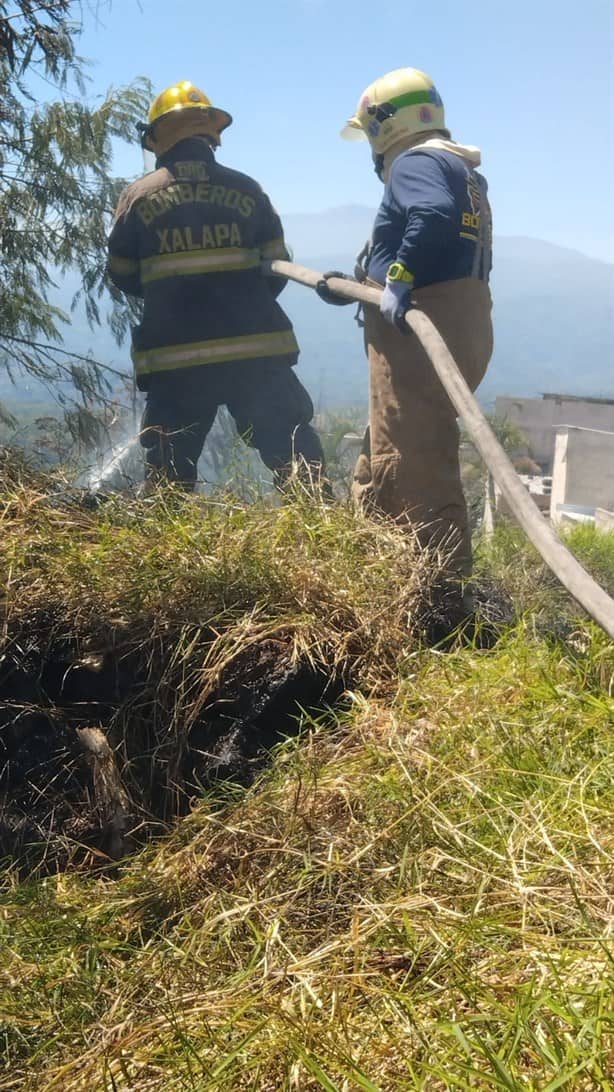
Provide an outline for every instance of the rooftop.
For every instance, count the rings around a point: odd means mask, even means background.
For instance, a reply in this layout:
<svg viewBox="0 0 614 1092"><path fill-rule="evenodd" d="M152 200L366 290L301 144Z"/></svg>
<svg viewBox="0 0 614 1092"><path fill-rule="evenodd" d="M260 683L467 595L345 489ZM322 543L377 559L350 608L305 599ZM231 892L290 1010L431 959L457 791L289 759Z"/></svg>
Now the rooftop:
<svg viewBox="0 0 614 1092"><path fill-rule="evenodd" d="M569 394L553 393L542 393L542 398L546 399L559 401L582 402L599 404L614 405L614 399L610 398L604 398Z"/></svg>

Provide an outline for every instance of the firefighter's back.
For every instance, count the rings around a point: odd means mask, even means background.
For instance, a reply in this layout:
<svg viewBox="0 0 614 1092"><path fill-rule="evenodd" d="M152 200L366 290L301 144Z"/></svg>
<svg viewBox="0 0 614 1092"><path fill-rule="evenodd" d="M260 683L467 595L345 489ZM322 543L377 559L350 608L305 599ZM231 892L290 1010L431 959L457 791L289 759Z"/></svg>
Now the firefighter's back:
<svg viewBox="0 0 614 1092"><path fill-rule="evenodd" d="M139 378L155 371L233 360L278 357L294 363L298 350L290 321L275 299L280 286L260 273L262 258L287 257L280 220L258 183L247 175L218 164L211 149L200 138L188 138L177 144L158 161L158 169L129 186L120 199L110 243L110 265L132 259L138 267L138 281L144 304L142 323L133 330L133 357Z"/></svg>

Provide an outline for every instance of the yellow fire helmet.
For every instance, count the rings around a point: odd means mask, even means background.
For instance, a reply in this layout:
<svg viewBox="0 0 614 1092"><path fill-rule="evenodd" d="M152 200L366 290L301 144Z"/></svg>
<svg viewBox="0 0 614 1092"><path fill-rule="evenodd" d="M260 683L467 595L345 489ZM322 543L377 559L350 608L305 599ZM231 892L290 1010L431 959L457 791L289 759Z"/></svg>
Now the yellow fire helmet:
<svg viewBox="0 0 614 1092"><path fill-rule="evenodd" d="M376 80L367 87L361 96L356 111L340 134L346 139L368 139L374 154L383 154L402 137L432 130L445 130L445 122L443 102L431 78L419 69L407 67L394 70Z"/></svg>
<svg viewBox="0 0 614 1092"><path fill-rule="evenodd" d="M209 137L217 148L221 142L221 134L232 122L232 116L226 111L215 106L204 92L189 81L182 81L167 88L156 97L150 107L147 126L139 125L142 136L143 146L159 155L185 136L201 134Z"/></svg>

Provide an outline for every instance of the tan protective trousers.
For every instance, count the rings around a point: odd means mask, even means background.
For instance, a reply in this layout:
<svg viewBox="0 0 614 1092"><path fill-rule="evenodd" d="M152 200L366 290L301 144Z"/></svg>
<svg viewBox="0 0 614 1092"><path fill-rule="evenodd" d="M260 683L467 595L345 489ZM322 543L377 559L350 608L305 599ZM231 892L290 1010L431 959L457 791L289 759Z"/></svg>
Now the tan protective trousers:
<svg viewBox="0 0 614 1092"><path fill-rule="evenodd" d="M461 483L459 456L459 431L456 412L414 332L403 334L384 320L376 306L365 306L365 338L370 368L370 422L354 472L353 497L358 505L368 511L380 511L402 522L408 520L423 545L444 550L450 572L469 577L472 565L471 538L466 505ZM492 351L491 297L487 284L473 277L431 285L413 292L412 303L427 315L441 334L471 390L475 390L485 373Z"/></svg>

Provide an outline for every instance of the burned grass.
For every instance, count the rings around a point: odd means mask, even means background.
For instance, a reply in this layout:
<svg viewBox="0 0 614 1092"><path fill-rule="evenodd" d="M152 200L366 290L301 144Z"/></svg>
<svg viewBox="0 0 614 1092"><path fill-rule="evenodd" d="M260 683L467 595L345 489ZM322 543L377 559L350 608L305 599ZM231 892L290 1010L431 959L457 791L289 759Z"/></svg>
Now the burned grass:
<svg viewBox="0 0 614 1092"><path fill-rule="evenodd" d="M0 1088L158 1092L187 1089L327 1092L483 1089L610 1089L612 1062L612 751L614 651L603 635L568 612L563 637L547 628L558 612L539 585L540 616L520 619L488 650L480 640L429 650L422 639L437 585L436 570L398 533L300 496L281 509L162 496L85 513L68 497L16 477L4 490L1 550L3 579L2 739L24 732L5 769L4 802L20 809L24 849L46 848L29 866L53 874L30 880L7 862L0 891ZM490 570L530 605L530 556L516 543ZM507 601L488 592L488 606L503 617ZM132 856L107 867L132 839ZM346 689L340 706L330 679Z"/></svg>
<svg viewBox="0 0 614 1092"><path fill-rule="evenodd" d="M171 492L141 501L111 500L97 511L83 510L80 497L12 470L0 486L0 576L3 582L0 675L0 787L4 802L0 819L0 852L9 857L24 856L24 867L52 869L80 863L98 864L121 855L183 813L221 778L249 785L272 744L298 730L303 712L331 708L350 684L370 692L390 686L400 661L419 646L428 596L437 583L437 566L394 528L358 519L345 508L326 506L302 490L284 507L239 502L229 496L187 499Z"/></svg>
<svg viewBox="0 0 614 1092"><path fill-rule="evenodd" d="M0 920L5 956L0 988L7 1089L110 1090L337 1090L609 1088L611 1065L612 791L611 732L614 714L611 698L587 681L579 663L535 639L522 625L487 653L474 649L426 653L400 673L393 701L355 695L335 726L311 720L305 737L277 746L274 762L247 792L219 801L204 800L168 837L139 854L112 880L70 874L27 885L6 884Z"/></svg>

